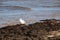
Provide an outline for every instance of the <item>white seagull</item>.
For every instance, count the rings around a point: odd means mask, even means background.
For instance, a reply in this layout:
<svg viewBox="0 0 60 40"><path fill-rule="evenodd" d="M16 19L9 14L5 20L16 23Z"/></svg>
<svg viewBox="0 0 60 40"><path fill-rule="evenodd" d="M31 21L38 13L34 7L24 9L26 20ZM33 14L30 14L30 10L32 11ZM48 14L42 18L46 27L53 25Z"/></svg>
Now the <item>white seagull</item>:
<svg viewBox="0 0 60 40"><path fill-rule="evenodd" d="M19 22L20 20L20 24L26 24L26 22L22 19L20 17Z"/></svg>

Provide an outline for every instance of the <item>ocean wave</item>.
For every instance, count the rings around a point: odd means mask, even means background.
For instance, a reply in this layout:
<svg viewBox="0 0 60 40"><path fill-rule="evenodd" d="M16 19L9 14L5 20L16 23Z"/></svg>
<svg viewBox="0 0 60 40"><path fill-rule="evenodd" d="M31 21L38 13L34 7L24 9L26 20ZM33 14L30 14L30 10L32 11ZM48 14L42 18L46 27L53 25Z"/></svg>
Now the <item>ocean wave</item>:
<svg viewBox="0 0 60 40"><path fill-rule="evenodd" d="M31 8L19 6L0 6L0 10L1 8L5 9L16 10L31 10Z"/></svg>

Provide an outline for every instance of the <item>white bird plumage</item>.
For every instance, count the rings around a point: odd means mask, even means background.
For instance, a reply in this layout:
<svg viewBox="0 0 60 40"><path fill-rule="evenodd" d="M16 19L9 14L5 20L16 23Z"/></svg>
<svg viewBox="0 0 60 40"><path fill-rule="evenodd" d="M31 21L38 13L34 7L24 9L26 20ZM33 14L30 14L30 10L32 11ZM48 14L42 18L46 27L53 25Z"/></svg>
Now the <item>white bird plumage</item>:
<svg viewBox="0 0 60 40"><path fill-rule="evenodd" d="M20 20L20 24L26 24L26 22L22 19L20 17L19 22Z"/></svg>

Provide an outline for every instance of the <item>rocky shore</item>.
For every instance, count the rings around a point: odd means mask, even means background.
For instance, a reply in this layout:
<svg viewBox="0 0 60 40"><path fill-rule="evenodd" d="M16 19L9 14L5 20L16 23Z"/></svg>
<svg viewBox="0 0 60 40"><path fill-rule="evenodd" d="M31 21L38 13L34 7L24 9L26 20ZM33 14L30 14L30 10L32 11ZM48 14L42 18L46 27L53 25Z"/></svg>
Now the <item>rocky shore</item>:
<svg viewBox="0 0 60 40"><path fill-rule="evenodd" d="M24 25L18 24L4 27L2 28L0 28L0 40L60 40L60 20L52 19L48 19L44 20L40 20L40 22L32 23L34 24Z"/></svg>

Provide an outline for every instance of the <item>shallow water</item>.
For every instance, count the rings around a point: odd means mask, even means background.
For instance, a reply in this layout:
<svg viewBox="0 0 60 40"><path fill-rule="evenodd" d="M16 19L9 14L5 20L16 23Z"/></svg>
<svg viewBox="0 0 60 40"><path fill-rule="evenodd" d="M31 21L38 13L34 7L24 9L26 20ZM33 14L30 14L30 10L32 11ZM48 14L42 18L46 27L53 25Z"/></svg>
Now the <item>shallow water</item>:
<svg viewBox="0 0 60 40"><path fill-rule="evenodd" d="M19 18L20 18L24 19L27 23L28 24L33 23L42 19L52 19L50 18L54 19L52 18L59 19L60 19L60 0L0 0L0 25L7 25L19 23Z"/></svg>

